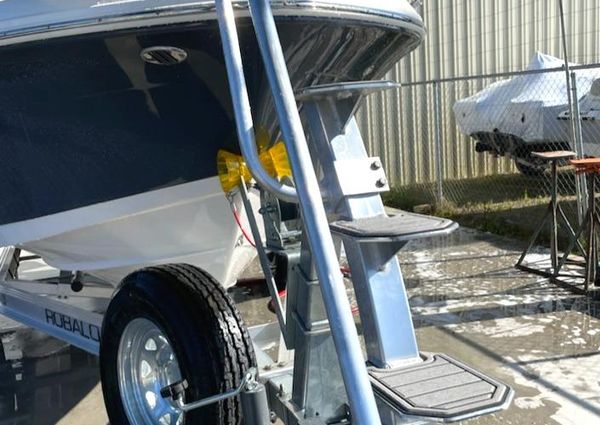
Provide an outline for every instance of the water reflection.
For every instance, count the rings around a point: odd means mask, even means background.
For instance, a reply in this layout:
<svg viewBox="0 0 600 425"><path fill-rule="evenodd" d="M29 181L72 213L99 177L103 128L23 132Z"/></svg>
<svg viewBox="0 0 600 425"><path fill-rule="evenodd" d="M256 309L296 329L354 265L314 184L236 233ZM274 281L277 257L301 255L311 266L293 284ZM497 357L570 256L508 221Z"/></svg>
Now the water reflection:
<svg viewBox="0 0 600 425"><path fill-rule="evenodd" d="M0 352L0 425L46 425L55 424L80 402L99 382L98 358L38 332L27 328L14 326L0 317L0 338L2 345Z"/></svg>

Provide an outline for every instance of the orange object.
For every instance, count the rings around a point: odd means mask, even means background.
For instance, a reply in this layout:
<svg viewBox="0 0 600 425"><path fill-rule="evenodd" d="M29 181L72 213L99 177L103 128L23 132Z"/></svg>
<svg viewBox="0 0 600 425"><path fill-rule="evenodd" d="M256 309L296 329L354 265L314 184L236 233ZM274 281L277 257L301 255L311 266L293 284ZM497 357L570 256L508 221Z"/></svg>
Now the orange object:
<svg viewBox="0 0 600 425"><path fill-rule="evenodd" d="M580 174L600 173L600 158L594 158L574 159L569 161L571 165L575 167L577 173Z"/></svg>

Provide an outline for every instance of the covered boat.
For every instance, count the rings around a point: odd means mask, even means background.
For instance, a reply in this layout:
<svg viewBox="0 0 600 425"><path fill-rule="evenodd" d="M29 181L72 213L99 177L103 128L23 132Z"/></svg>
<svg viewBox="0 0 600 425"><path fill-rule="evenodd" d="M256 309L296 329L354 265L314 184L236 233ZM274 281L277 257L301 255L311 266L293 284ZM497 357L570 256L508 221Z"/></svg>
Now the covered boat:
<svg viewBox="0 0 600 425"><path fill-rule="evenodd" d="M202 267L226 286L234 282L238 273L253 255L231 213L232 205L242 208L238 199L227 199L218 183L216 158L218 150L239 151L214 1L136 0L0 1L0 141L2 145L0 190L4 197L0 207L0 246L13 245L36 253L58 269L86 271L116 284L126 273L143 265L182 261ZM271 1L293 86L298 89L319 84L378 79L402 56L417 46L424 34L423 21L406 1L329 0L307 1ZM254 121L274 141L279 136L275 116L246 1L235 1L235 7Z"/></svg>
<svg viewBox="0 0 600 425"><path fill-rule="evenodd" d="M596 157L600 156L600 79L595 79L590 90L590 91L583 96L579 102L580 124L581 132L582 152L584 156ZM570 124L571 116L569 109L564 109L557 118L561 121L561 125L569 131L572 129Z"/></svg>
<svg viewBox="0 0 600 425"><path fill-rule="evenodd" d="M559 123L558 115L568 107L568 94L565 73L561 68L565 61L536 51L532 58L525 73L514 78L494 83L474 95L458 101L454 104L453 110L460 133L473 137L477 142L475 149L479 152L490 152L497 155L506 155L513 158L518 168L526 174L538 172L544 168L530 155L532 151L544 151L560 149L572 149L569 144L571 139L569 126ZM578 92L581 97L590 90L593 81L600 77L600 69L576 70Z"/></svg>

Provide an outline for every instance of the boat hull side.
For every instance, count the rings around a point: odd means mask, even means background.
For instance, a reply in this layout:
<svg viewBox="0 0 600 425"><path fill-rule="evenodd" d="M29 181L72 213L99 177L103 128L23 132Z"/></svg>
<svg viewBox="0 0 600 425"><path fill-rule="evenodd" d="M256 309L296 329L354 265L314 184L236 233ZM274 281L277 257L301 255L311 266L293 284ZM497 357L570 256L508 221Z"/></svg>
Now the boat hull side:
<svg viewBox="0 0 600 425"><path fill-rule="evenodd" d="M2 227L3 238L18 240L25 228L37 227L40 238L16 245L41 256L50 265L59 269L85 271L116 285L126 274L143 266L176 262L193 264L206 270L226 286L235 283L236 275L254 258L255 250L241 239L240 231L232 216L229 203L223 196L217 178L204 180L111 201L34 220L28 223L18 223ZM63 227L72 230L47 234L46 229L59 229Z"/></svg>
<svg viewBox="0 0 600 425"><path fill-rule="evenodd" d="M246 245L239 246L240 234L217 180L216 156L219 149L239 152L218 28L214 20L203 22L136 28L19 43L0 47L0 141L4 150L0 158L0 193L4 193L0 209L0 246L15 245L40 254L48 263L60 269L89 271L115 282L127 272L143 265L171 262L190 262L207 270L227 286L250 257ZM423 34L400 26L376 25L361 21L358 11L351 20L316 17L279 17L277 23L292 82L296 89L319 84L377 79L417 44ZM242 52L256 130L265 129L267 144L277 140L279 129L252 26L247 18L238 20ZM172 46L186 51L187 60L170 66L147 63L140 56L145 47Z"/></svg>
<svg viewBox="0 0 600 425"><path fill-rule="evenodd" d="M4 200L0 206L0 227L5 224L31 219L215 176L217 150L239 151L218 29L214 22L208 24L89 35L0 48L0 140L3 150L0 160L0 190ZM318 84L379 78L403 53L412 40L410 34L356 23L289 20L278 24L293 84L297 89ZM240 23L240 36L255 124L266 131L272 141L278 136L278 126L252 27L245 21ZM154 46L173 46L186 50L188 57L183 63L168 66L146 63L140 56L142 49Z"/></svg>

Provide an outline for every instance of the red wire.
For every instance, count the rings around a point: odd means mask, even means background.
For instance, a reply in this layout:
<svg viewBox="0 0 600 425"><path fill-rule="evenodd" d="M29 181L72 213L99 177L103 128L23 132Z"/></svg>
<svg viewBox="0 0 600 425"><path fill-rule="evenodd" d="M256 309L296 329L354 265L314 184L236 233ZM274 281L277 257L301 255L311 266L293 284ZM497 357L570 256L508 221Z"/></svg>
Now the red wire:
<svg viewBox="0 0 600 425"><path fill-rule="evenodd" d="M238 212L234 204L232 202L232 212L234 216L236 222L243 235L248 242L254 247L256 247L255 243L253 241L248 234L246 230L243 226Z"/></svg>

